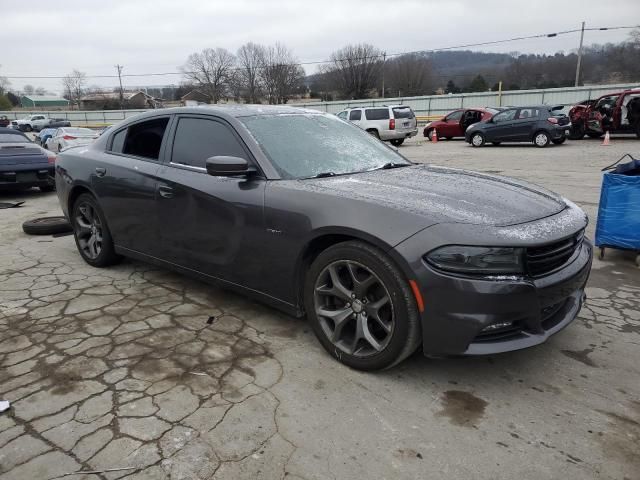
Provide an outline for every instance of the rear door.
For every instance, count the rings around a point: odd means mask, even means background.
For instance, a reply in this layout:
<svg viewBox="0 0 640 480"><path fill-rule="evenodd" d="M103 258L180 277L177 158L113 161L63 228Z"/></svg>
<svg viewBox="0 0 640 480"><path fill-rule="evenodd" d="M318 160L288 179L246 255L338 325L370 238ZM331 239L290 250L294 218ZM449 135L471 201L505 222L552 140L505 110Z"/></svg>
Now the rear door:
<svg viewBox="0 0 640 480"><path fill-rule="evenodd" d="M517 112L512 124L511 136L510 139L514 141L531 141L541 115L541 110L538 108L520 108Z"/></svg>
<svg viewBox="0 0 640 480"><path fill-rule="evenodd" d="M232 156L244 158L255 166L255 162L248 149L232 126L216 116L179 115L171 133L171 143L167 150L168 162L163 165L159 173L157 212L159 223L158 239L161 246L160 258L182 267L255 289L260 277L259 269L263 263L260 254L265 241L263 215L265 180L260 174L250 177L219 177L208 175L205 166L206 159L215 156Z"/></svg>
<svg viewBox="0 0 640 480"><path fill-rule="evenodd" d="M106 217L116 245L138 252L154 256L159 254L156 211L157 174L165 149L168 127L172 117L162 116L146 119L115 131L109 139L106 152L99 156L91 176L91 183Z"/></svg>

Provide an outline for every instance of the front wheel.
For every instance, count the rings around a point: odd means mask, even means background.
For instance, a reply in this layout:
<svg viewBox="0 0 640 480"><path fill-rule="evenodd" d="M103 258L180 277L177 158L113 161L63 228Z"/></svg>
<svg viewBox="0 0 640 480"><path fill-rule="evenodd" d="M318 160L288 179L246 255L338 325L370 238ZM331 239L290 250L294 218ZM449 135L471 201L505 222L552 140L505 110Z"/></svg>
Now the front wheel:
<svg viewBox="0 0 640 480"><path fill-rule="evenodd" d="M474 133L471 137L471 145L474 147L480 147L484 145L485 144L485 140L484 136L480 133Z"/></svg>
<svg viewBox="0 0 640 480"><path fill-rule="evenodd" d="M549 136L546 132L542 131L538 132L534 135L534 137L533 142L536 147L543 148L548 146L550 142L550 140Z"/></svg>
<svg viewBox="0 0 640 480"><path fill-rule="evenodd" d="M565 143L566 139L566 137L562 137L557 139L552 140L552 141L555 145L559 145Z"/></svg>
<svg viewBox="0 0 640 480"><path fill-rule="evenodd" d="M390 142L393 146L398 147L403 144L404 140L405 139L394 139L390 140Z"/></svg>
<svg viewBox="0 0 640 480"><path fill-rule="evenodd" d="M312 264L307 274L304 289L304 300L307 316L318 339L328 353L347 366L361 370L377 370L392 367L414 352L420 342L421 330L417 305L409 285L391 259L383 252L369 244L357 240L335 245L322 252Z"/></svg>
<svg viewBox="0 0 640 480"><path fill-rule="evenodd" d="M85 262L95 267L105 267L117 263L121 257L115 253L114 246L110 231L103 213L96 199L91 194L81 194L73 205L71 221L74 232L74 237L78 250Z"/></svg>

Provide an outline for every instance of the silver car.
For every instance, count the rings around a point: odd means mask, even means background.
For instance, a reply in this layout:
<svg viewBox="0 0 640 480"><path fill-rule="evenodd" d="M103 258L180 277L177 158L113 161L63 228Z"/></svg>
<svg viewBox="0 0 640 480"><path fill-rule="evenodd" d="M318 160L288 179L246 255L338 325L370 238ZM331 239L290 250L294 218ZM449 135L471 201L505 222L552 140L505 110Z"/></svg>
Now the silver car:
<svg viewBox="0 0 640 480"><path fill-rule="evenodd" d="M389 105L391 106L350 108L337 114L339 118L349 121L383 141L388 141L395 146L400 146L406 138L409 138L417 134L417 121L413 111L408 105Z"/></svg>

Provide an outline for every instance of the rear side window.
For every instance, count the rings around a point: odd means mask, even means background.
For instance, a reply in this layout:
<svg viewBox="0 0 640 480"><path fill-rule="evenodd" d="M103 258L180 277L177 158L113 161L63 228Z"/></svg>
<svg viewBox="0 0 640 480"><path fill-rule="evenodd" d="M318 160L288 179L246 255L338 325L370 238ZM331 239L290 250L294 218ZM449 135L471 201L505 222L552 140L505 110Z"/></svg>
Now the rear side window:
<svg viewBox="0 0 640 480"><path fill-rule="evenodd" d="M354 110L349 113L349 120L361 120L361 110Z"/></svg>
<svg viewBox="0 0 640 480"><path fill-rule="evenodd" d="M365 110L365 113L367 120L384 120L389 119L389 112L388 108L373 108Z"/></svg>
<svg viewBox="0 0 640 480"><path fill-rule="evenodd" d="M540 109L532 108L527 108L525 109L521 109L519 112L517 119L522 119L535 118L539 116L540 115L539 110Z"/></svg>
<svg viewBox="0 0 640 480"><path fill-rule="evenodd" d="M393 109L394 118L399 119L413 119L415 115L411 108L405 107L407 108L393 108L392 111Z"/></svg>
<svg viewBox="0 0 640 480"><path fill-rule="evenodd" d="M199 118L180 118L174 139L171 163L186 165L194 167L205 168L207 159L214 156L233 156L247 159L247 155L240 141L229 127L219 121Z"/></svg>
<svg viewBox="0 0 640 480"><path fill-rule="evenodd" d="M158 118L134 124L125 129L120 131L115 134L112 140L111 151L117 153L132 155L152 160L158 160L163 139L169 118Z"/></svg>
<svg viewBox="0 0 640 480"><path fill-rule="evenodd" d="M507 110L496 114L493 118L494 123L499 123L513 120L515 117L517 110Z"/></svg>

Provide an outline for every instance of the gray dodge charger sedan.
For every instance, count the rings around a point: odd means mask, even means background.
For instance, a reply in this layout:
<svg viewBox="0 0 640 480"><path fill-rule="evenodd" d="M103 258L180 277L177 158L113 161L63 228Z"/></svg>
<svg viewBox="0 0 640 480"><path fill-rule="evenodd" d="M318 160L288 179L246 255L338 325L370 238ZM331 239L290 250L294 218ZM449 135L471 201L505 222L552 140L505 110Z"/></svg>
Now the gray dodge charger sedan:
<svg viewBox="0 0 640 480"><path fill-rule="evenodd" d="M73 225L77 247L84 260L95 267L107 267L125 256L164 266L241 292L297 316L306 315L323 347L335 358L353 368L371 370L391 367L422 346L425 355L490 354L534 346L568 325L579 313L591 264L592 246L584 236L587 218L577 206L552 192L518 180L453 169L413 164L398 153L365 132L333 116L309 110L275 106L213 106L157 110L133 117L109 129L92 145L65 150L56 161L56 186L62 209Z"/></svg>

